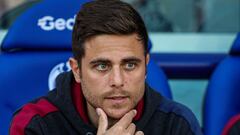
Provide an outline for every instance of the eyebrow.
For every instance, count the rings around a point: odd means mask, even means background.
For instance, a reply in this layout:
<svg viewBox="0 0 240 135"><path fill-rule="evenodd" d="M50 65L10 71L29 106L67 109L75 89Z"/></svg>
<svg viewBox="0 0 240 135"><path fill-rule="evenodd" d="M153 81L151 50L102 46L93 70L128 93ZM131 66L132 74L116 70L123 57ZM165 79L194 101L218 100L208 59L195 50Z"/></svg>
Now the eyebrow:
<svg viewBox="0 0 240 135"><path fill-rule="evenodd" d="M129 57L122 60L123 63L131 62L135 62L140 63L142 60L136 57Z"/></svg>
<svg viewBox="0 0 240 135"><path fill-rule="evenodd" d="M98 58L93 60L89 63L92 65L100 63L111 63L111 61L107 59L103 58Z"/></svg>
<svg viewBox="0 0 240 135"><path fill-rule="evenodd" d="M105 63L109 64L112 62L108 59L104 58L98 58L93 60L89 63L92 65L94 65L100 63ZM138 58L133 56L134 57L128 57L121 60L121 63L133 62L140 63L142 60Z"/></svg>

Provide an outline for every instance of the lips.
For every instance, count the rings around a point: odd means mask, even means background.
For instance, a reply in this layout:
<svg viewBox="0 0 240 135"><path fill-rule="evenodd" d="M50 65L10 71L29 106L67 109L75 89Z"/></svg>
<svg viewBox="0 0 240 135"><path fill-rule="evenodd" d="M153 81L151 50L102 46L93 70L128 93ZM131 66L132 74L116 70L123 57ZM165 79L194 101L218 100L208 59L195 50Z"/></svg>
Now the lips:
<svg viewBox="0 0 240 135"><path fill-rule="evenodd" d="M129 97L127 96L110 96L106 97L106 99L121 99Z"/></svg>
<svg viewBox="0 0 240 135"><path fill-rule="evenodd" d="M127 96L108 96L110 97L106 97L105 99L110 101L114 104L118 104L126 102L129 97Z"/></svg>

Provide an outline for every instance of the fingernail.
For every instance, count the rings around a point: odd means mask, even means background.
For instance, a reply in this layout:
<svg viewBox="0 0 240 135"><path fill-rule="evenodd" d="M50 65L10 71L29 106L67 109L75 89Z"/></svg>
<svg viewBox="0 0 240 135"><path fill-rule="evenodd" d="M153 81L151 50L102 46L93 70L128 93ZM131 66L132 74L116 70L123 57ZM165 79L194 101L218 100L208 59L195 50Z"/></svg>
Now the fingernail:
<svg viewBox="0 0 240 135"><path fill-rule="evenodd" d="M100 115L100 108L96 108L96 112L99 117Z"/></svg>
<svg viewBox="0 0 240 135"><path fill-rule="evenodd" d="M136 109L135 111L134 109L133 111L136 116L137 112Z"/></svg>

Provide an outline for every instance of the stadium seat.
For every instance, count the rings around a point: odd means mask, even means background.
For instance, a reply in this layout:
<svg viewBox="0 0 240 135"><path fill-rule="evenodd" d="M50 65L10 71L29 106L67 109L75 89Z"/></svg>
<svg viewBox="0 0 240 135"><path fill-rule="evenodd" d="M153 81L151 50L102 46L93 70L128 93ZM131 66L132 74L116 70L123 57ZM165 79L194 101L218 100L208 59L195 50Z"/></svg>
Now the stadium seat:
<svg viewBox="0 0 240 135"><path fill-rule="evenodd" d="M237 36L236 40L235 40L228 56L222 60L216 68L211 77L209 81L208 87L206 93L204 101L203 120L203 126L205 135L220 135L225 125L230 118L239 113L240 113L240 32Z"/></svg>
<svg viewBox="0 0 240 135"><path fill-rule="evenodd" d="M47 92L55 87L55 77L62 72L71 70L68 63L68 58L72 56L71 49L71 32L74 21L75 14L79 9L81 4L88 0L46 0L35 4L19 16L9 30L1 45L0 64L0 124L0 135L7 135L10 122L14 112L24 104L38 97L46 94ZM159 67L151 60L149 62L147 80L153 88L157 89L161 93L168 98L172 98L166 77Z"/></svg>

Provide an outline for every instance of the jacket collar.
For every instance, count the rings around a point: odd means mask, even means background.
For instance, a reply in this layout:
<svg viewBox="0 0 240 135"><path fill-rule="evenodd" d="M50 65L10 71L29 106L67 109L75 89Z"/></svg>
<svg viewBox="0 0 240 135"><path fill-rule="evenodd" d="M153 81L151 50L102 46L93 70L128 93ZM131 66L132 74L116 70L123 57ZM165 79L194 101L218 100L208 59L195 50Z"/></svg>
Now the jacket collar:
<svg viewBox="0 0 240 135"><path fill-rule="evenodd" d="M97 129L91 125L84 122L84 121L76 110L74 106L73 101L71 94L72 87L72 83L74 80L73 73L71 72L66 72L59 75L56 80L56 96L54 100L52 101L60 110L65 117L77 131L80 134L86 134L90 132L92 133L96 133Z"/></svg>
<svg viewBox="0 0 240 135"><path fill-rule="evenodd" d="M159 93L155 91L152 88L151 89L147 83L145 85L145 89L144 100L145 102L143 114L140 120L139 120L135 123L139 130L143 130L144 128L148 123L148 122L151 118L154 113L158 108L161 102L162 98L162 97Z"/></svg>

